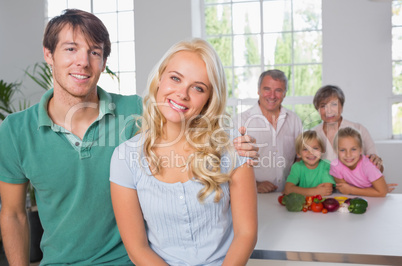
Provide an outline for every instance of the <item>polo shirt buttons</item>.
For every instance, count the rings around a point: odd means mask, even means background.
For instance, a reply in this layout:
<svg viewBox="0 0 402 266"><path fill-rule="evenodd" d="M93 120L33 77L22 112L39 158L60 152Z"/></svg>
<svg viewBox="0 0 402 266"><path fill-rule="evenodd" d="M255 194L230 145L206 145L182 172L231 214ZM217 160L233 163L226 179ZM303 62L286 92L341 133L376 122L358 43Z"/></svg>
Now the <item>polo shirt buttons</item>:
<svg viewBox="0 0 402 266"><path fill-rule="evenodd" d="M178 197L181 199L183 199L184 198L182 194L181 196Z"/></svg>
<svg viewBox="0 0 402 266"><path fill-rule="evenodd" d="M79 142L75 142L75 146L79 146L81 144Z"/></svg>

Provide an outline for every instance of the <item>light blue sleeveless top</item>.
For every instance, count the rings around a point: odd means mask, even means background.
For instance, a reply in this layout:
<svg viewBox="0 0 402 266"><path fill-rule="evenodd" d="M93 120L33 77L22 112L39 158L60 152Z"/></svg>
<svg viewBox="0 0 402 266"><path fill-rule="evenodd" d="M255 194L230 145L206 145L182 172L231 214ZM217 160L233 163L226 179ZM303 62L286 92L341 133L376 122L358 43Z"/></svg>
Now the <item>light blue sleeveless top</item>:
<svg viewBox="0 0 402 266"><path fill-rule="evenodd" d="M110 181L125 187L136 189L143 214L148 238L151 248L170 265L221 265L233 239L233 229L230 203L229 184L225 183L221 185L223 196L218 203L214 203L215 192L210 194L202 204L198 201L197 194L205 186L193 179L183 183L165 183L152 176L143 152L143 135L139 134L117 147L112 157L110 171ZM234 153L234 158L226 154L222 155L221 162L221 171L225 173L240 166L246 162L247 157L241 157Z"/></svg>

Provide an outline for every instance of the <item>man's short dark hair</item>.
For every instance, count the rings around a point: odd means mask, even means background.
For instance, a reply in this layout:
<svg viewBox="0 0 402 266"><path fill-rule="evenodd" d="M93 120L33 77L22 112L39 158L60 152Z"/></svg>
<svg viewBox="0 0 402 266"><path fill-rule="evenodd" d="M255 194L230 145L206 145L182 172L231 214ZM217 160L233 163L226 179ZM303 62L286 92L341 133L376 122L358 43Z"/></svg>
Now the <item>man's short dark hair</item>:
<svg viewBox="0 0 402 266"><path fill-rule="evenodd" d="M60 31L65 27L63 26L70 25L75 31L78 27L90 43L99 44L103 44L103 59L105 60L110 55L111 49L111 45L109 35L107 29L101 20L97 17L91 13L76 9L65 9L62 14L51 19L48 23L44 32L43 45L46 48L53 54L55 50L59 40L59 35Z"/></svg>

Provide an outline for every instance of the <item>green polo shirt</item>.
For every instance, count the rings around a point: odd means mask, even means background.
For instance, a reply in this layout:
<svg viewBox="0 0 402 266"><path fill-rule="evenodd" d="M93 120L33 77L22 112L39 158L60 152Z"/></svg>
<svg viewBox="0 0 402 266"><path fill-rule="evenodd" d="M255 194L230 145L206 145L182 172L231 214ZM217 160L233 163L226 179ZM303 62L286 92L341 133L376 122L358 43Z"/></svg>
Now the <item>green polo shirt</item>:
<svg viewBox="0 0 402 266"><path fill-rule="evenodd" d="M303 161L296 162L292 165L290 173L286 181L294 184L300 187L305 188L313 188L323 183L330 183L335 185L334 179L329 173L330 166L330 162L325 160L320 160L318 165L315 169L311 169L307 168Z"/></svg>
<svg viewBox="0 0 402 266"><path fill-rule="evenodd" d="M82 140L63 128L53 123L47 112L48 101L53 96L53 90L46 92L39 103L24 111L9 115L0 126L0 180L8 183L19 184L30 181L34 187L41 222L44 229L41 246L44 256L41 265L73 264L84 265L131 265L119 234L113 212L110 196L109 174L110 160L114 148L134 135L137 130L134 122L142 112L142 99L138 96L125 96L108 93L98 88L100 114L98 118L87 130ZM99 108L95 105L90 107Z"/></svg>

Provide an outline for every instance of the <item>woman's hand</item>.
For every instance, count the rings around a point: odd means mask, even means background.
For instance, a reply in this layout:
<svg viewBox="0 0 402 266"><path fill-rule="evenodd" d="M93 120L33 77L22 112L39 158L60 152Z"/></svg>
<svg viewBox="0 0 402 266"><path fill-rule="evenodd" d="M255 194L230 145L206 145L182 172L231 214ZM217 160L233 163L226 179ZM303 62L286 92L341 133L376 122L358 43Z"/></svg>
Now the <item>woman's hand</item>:
<svg viewBox="0 0 402 266"><path fill-rule="evenodd" d="M383 162L381 158L378 155L374 154L369 154L371 155L367 155L367 156L374 165L375 165L382 173L384 169L383 165Z"/></svg>

